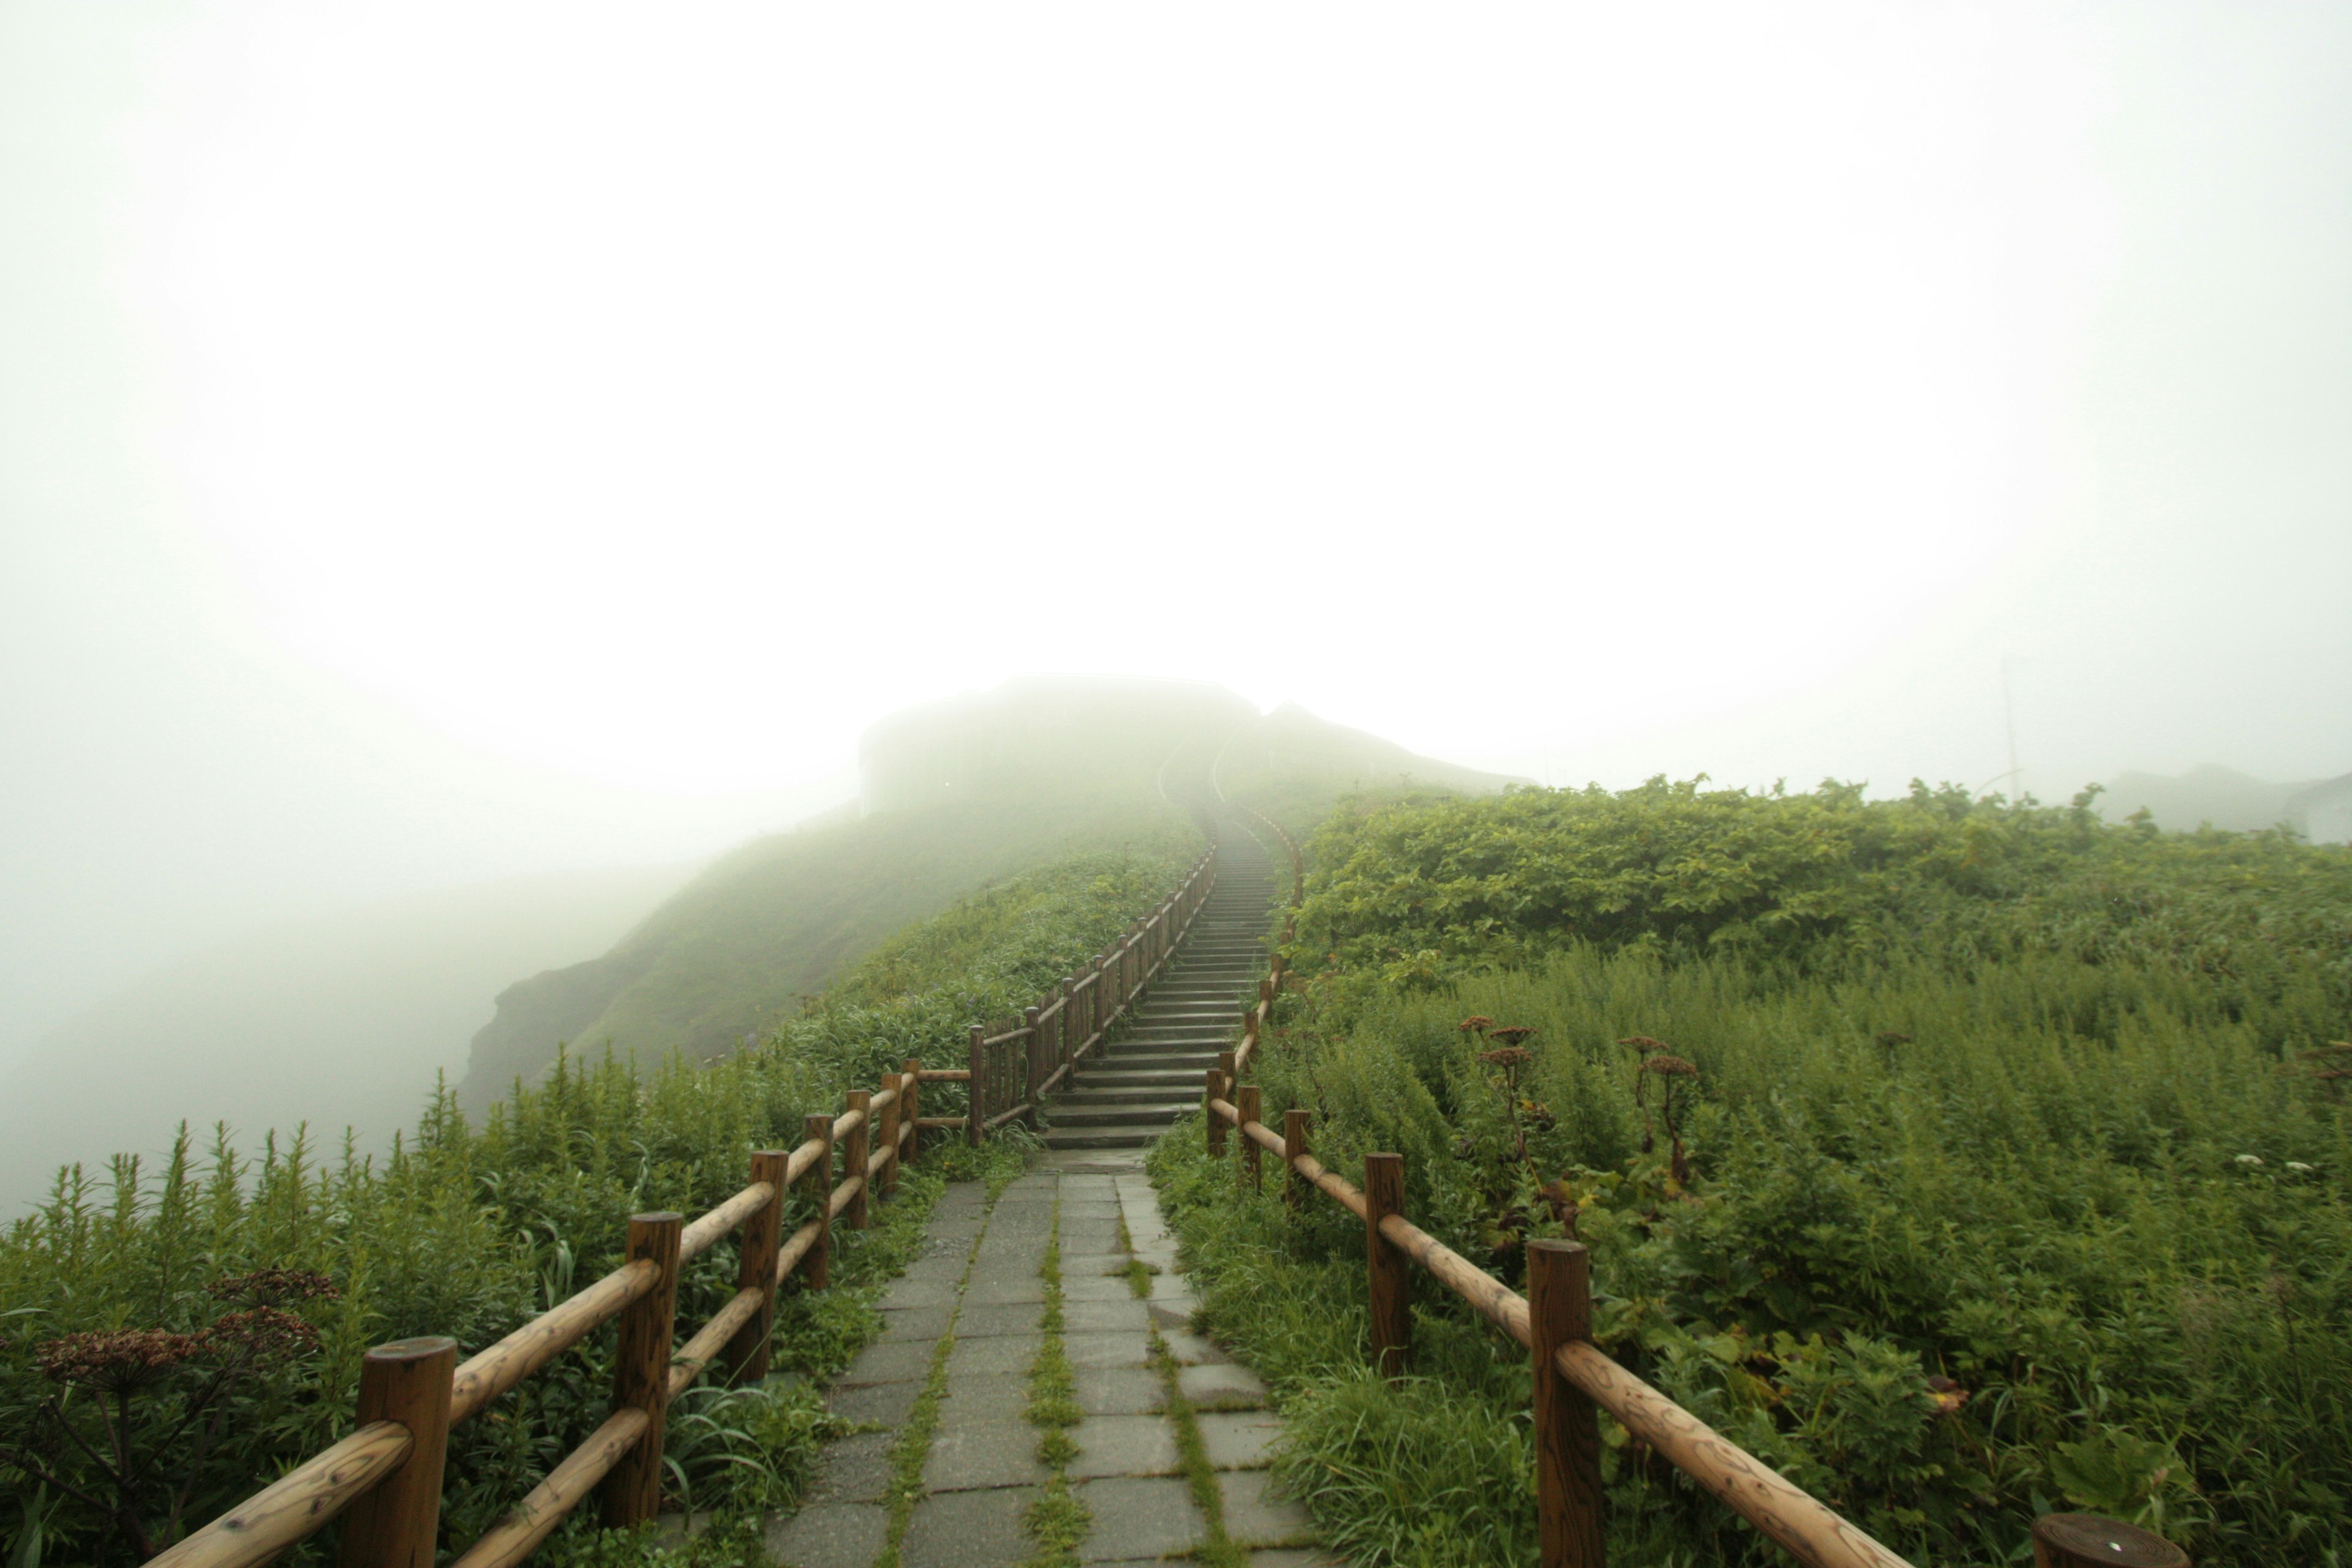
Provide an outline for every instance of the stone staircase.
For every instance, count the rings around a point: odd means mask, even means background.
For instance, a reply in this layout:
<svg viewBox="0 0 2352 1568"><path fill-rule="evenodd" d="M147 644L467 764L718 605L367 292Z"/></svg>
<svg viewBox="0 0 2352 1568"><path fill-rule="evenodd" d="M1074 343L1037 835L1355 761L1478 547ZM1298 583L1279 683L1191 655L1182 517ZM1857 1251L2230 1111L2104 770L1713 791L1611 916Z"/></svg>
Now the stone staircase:
<svg viewBox="0 0 2352 1568"><path fill-rule="evenodd" d="M1235 820L1220 821L1215 886L1174 955L1112 1039L1074 1068L1066 1090L1046 1100L1045 1142L1055 1149L1129 1149L1151 1143L1181 1114L1200 1104L1205 1069L1216 1066L1219 1053L1232 1047L1242 1016L1267 966L1266 930L1277 886L1268 851Z"/></svg>

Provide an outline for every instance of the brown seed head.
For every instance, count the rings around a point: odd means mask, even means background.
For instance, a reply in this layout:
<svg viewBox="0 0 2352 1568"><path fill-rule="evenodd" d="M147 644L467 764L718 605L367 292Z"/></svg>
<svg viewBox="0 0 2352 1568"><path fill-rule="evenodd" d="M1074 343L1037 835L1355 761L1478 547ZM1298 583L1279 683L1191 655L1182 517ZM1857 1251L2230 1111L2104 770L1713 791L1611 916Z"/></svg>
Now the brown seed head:
<svg viewBox="0 0 2352 1568"><path fill-rule="evenodd" d="M1457 1032L1475 1032L1483 1036L1492 1024L1492 1019L1486 1016L1473 1016L1462 1021L1457 1026Z"/></svg>
<svg viewBox="0 0 2352 1568"><path fill-rule="evenodd" d="M1664 1042L1646 1036L1637 1035L1618 1039L1617 1044L1633 1046L1644 1054L1665 1051L1671 1048Z"/></svg>
<svg viewBox="0 0 2352 1568"><path fill-rule="evenodd" d="M150 1329L76 1333L43 1342L36 1348L35 1360L43 1374L55 1382L90 1387L111 1393L128 1392L160 1381L177 1366L203 1353L208 1347L205 1336Z"/></svg>
<svg viewBox="0 0 2352 1568"><path fill-rule="evenodd" d="M1513 1069L1526 1065L1533 1059L1531 1052L1516 1046L1510 1046L1480 1053L1477 1059L1483 1063L1507 1069Z"/></svg>
<svg viewBox="0 0 2352 1568"><path fill-rule="evenodd" d="M1692 1064L1678 1057L1662 1054L1650 1057L1643 1063L1643 1070L1662 1076L1693 1078L1700 1076L1699 1070Z"/></svg>
<svg viewBox="0 0 2352 1568"><path fill-rule="evenodd" d="M1491 1028L1486 1032L1486 1037L1497 1041L1508 1047L1517 1047L1538 1031L1532 1026L1506 1026Z"/></svg>

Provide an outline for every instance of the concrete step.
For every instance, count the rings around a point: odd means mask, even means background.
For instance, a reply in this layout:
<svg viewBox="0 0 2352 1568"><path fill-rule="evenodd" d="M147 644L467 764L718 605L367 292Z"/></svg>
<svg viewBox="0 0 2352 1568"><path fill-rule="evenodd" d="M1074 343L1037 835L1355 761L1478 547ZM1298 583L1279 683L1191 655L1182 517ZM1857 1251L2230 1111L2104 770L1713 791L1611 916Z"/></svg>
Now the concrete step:
<svg viewBox="0 0 2352 1568"><path fill-rule="evenodd" d="M1192 1100L1166 1100L1088 1107L1076 1107L1057 1103L1048 1105L1047 1116L1056 1129L1066 1128L1075 1130L1113 1127L1164 1127L1183 1112L1192 1108Z"/></svg>

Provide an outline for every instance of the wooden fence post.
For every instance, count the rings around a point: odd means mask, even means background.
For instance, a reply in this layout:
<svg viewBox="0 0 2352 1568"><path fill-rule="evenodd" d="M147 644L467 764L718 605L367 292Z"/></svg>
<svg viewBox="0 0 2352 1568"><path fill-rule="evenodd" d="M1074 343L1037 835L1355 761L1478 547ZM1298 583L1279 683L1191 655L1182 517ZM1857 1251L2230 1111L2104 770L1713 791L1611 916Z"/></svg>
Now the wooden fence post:
<svg viewBox="0 0 2352 1568"><path fill-rule="evenodd" d="M1211 1105L1211 1101L1223 1098L1223 1076L1217 1068L1204 1068L1205 1081L1202 1103L1204 1113L1207 1152L1211 1158L1222 1158L1225 1142L1224 1120Z"/></svg>
<svg viewBox="0 0 2352 1568"><path fill-rule="evenodd" d="M2031 1531L2037 1568L2087 1568L2095 1563L2106 1568L2188 1568L2189 1559L2181 1549L2163 1538L2134 1525L2083 1513L2055 1513L2037 1518Z"/></svg>
<svg viewBox="0 0 2352 1568"><path fill-rule="evenodd" d="M1056 1068L1067 1067L1072 1059L1072 1022L1077 1008L1075 976L1064 976L1059 984L1058 994L1062 1001L1062 1006L1056 1016L1055 1037Z"/></svg>
<svg viewBox="0 0 2352 1568"><path fill-rule="evenodd" d="M627 1258L651 1259L659 1269L654 1289L619 1315L613 1408L635 1407L646 1411L648 1419L639 1440L618 1460L601 1485L601 1511L605 1528L626 1529L654 1519L659 1505L682 1215L670 1211L632 1215L628 1226Z"/></svg>
<svg viewBox="0 0 2352 1568"><path fill-rule="evenodd" d="M1534 1239L1527 1245L1534 1382L1533 1415L1536 1436L1540 1562L1544 1568L1602 1568L1605 1554L1598 1417L1591 1401L1558 1371L1557 1353L1566 1342L1591 1340L1590 1256L1582 1244L1557 1239Z"/></svg>
<svg viewBox="0 0 2352 1568"><path fill-rule="evenodd" d="M1043 1063L1044 1028L1041 1006L1032 1005L1024 1010L1024 1026L1028 1030L1023 1053L1024 1078L1023 1100L1029 1106L1024 1122L1034 1131L1039 1120L1037 1104L1046 1072Z"/></svg>
<svg viewBox="0 0 2352 1568"><path fill-rule="evenodd" d="M880 1146L887 1158L880 1171L881 1194L886 1198L896 1195L901 1154L899 1138L908 1094L908 1087L902 1075L885 1074L882 1080L885 1092L889 1096L880 1114L878 1135Z"/></svg>
<svg viewBox="0 0 2352 1568"><path fill-rule="evenodd" d="M852 1230L868 1229L868 1173L872 1146L871 1091L852 1089L846 1092L846 1110L857 1117L847 1134L844 1148L843 1176L858 1184L847 1202L844 1215Z"/></svg>
<svg viewBox="0 0 2352 1568"><path fill-rule="evenodd" d="M394 1421L409 1429L413 1447L400 1468L352 1504L345 1516L340 1561L343 1568L434 1568L457 1344L447 1337L420 1337L377 1345L363 1354L355 1419L360 1427L380 1420Z"/></svg>
<svg viewBox="0 0 2352 1568"><path fill-rule="evenodd" d="M1220 1096L1230 1100L1238 1083L1237 1054L1232 1050L1219 1053L1218 1069L1223 1084L1219 1092Z"/></svg>
<svg viewBox="0 0 2352 1568"><path fill-rule="evenodd" d="M769 1203L744 1222L740 1245L737 1289L758 1289L763 1292L760 1308L729 1342L725 1353L732 1384L754 1383L767 1375L777 1292L776 1265L781 1245L781 1221L788 1196L784 1181L790 1152L782 1150L754 1151L751 1164L751 1182L771 1184L774 1194Z"/></svg>
<svg viewBox="0 0 2352 1568"><path fill-rule="evenodd" d="M833 1148L832 1117L811 1113L804 1118L804 1140L822 1143L822 1152L803 1178L804 1195L814 1204L818 1229L814 1241L803 1258L802 1268L804 1288L821 1289L828 1287L831 1242L830 1194L832 1186Z"/></svg>
<svg viewBox="0 0 2352 1568"><path fill-rule="evenodd" d="M1394 1381L1404 1375L1410 1357L1411 1330L1409 1310L1410 1261L1405 1252L1381 1234L1380 1222L1390 1214L1402 1214L1403 1189L1403 1156L1391 1152L1370 1152L1365 1156L1365 1184L1371 1346L1374 1363L1383 1376Z"/></svg>
<svg viewBox="0 0 2352 1568"><path fill-rule="evenodd" d="M981 1025L973 1025L969 1033L968 1140L971 1147L979 1148L984 1139L986 1051L984 1029Z"/></svg>
<svg viewBox="0 0 2352 1568"><path fill-rule="evenodd" d="M1238 1106L1244 1129L1240 1141L1241 1163L1237 1172L1237 1181L1254 1192L1262 1191L1262 1146L1246 1133L1246 1124L1262 1121L1262 1088L1255 1084L1245 1084L1238 1089Z"/></svg>
<svg viewBox="0 0 2352 1568"><path fill-rule="evenodd" d="M920 1064L919 1058L907 1058L902 1065L905 1080L905 1108L903 1113L908 1126L904 1159L910 1167L919 1159L922 1132L920 1121L919 1082Z"/></svg>
<svg viewBox="0 0 2352 1568"><path fill-rule="evenodd" d="M1301 1208L1309 1187L1306 1180L1290 1163L1310 1152L1309 1131L1310 1113L1304 1109L1291 1108L1285 1112L1285 1148L1287 1174L1285 1185L1286 1202L1294 1209Z"/></svg>

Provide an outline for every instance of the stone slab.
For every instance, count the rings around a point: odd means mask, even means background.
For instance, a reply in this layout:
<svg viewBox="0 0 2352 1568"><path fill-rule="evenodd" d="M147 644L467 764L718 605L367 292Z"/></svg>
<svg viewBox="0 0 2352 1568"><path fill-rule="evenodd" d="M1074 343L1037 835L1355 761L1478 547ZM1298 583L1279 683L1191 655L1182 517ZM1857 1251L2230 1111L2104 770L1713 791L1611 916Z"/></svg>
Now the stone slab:
<svg viewBox="0 0 2352 1568"><path fill-rule="evenodd" d="M838 1416L856 1424L896 1426L905 1422L923 1384L910 1381L835 1389L828 1396L827 1406Z"/></svg>
<svg viewBox="0 0 2352 1568"><path fill-rule="evenodd" d="M866 1347L835 1381L835 1387L853 1387L862 1384L919 1381L928 1377L934 1343L915 1340L883 1341Z"/></svg>
<svg viewBox="0 0 2352 1568"><path fill-rule="evenodd" d="M1042 1304L1044 1298L1044 1282L1034 1274L1024 1278L976 1277L968 1286L963 1298L967 1309L974 1305L1021 1305Z"/></svg>
<svg viewBox="0 0 2352 1568"><path fill-rule="evenodd" d="M1034 1495L1030 1488L1006 1488L932 1494L919 1501L912 1513L901 1551L902 1568L1010 1568L1027 1560L1035 1549L1021 1527L1022 1514Z"/></svg>
<svg viewBox="0 0 2352 1568"><path fill-rule="evenodd" d="M1166 1556L1186 1552L1206 1538L1205 1524L1192 1500L1185 1481L1177 1478L1111 1478L1078 1483L1072 1491L1093 1516L1093 1527L1077 1552L1080 1563L1098 1563Z"/></svg>
<svg viewBox="0 0 2352 1568"><path fill-rule="evenodd" d="M923 1484L929 1492L1040 1484L1049 1478L1050 1471L1034 1457L1040 1431L1020 1420L1003 1418L942 1428L935 1432L923 1473Z"/></svg>
<svg viewBox="0 0 2352 1568"><path fill-rule="evenodd" d="M1269 1449L1283 1429L1279 1419L1263 1411L1211 1412L1195 1415L1195 1423L1210 1465L1222 1469L1263 1468L1270 1462Z"/></svg>
<svg viewBox="0 0 2352 1568"><path fill-rule="evenodd" d="M809 1492L812 1500L831 1502L871 1502L881 1500L891 1478L891 1452L898 1436L887 1431L854 1435L829 1445L818 1458Z"/></svg>
<svg viewBox="0 0 2352 1568"><path fill-rule="evenodd" d="M1069 1433L1080 1450L1079 1458L1068 1464L1066 1474L1072 1480L1110 1477L1175 1474L1181 1467L1181 1458L1171 1422L1163 1415L1117 1415L1088 1417Z"/></svg>
<svg viewBox="0 0 2352 1568"><path fill-rule="evenodd" d="M1146 1303L1136 1300L1130 1294L1124 1300L1116 1299L1079 1301L1066 1300L1064 1308L1064 1326L1067 1332L1139 1331L1151 1326L1151 1312Z"/></svg>
<svg viewBox="0 0 2352 1568"><path fill-rule="evenodd" d="M1071 1332L1064 1334L1064 1352L1071 1367L1103 1368L1144 1365L1151 1359L1149 1336L1140 1331Z"/></svg>
<svg viewBox="0 0 2352 1568"><path fill-rule="evenodd" d="M883 1314L885 1326L881 1337L883 1342L918 1341L929 1346L947 1331L952 1308L946 1304L920 1307L893 1308L886 1305Z"/></svg>
<svg viewBox="0 0 2352 1568"><path fill-rule="evenodd" d="M960 1268L957 1275L945 1279L902 1279L894 1283L880 1304L885 1312L919 1308L952 1306L957 1299L956 1281L961 1277Z"/></svg>
<svg viewBox="0 0 2352 1568"><path fill-rule="evenodd" d="M1192 1332L1180 1331L1162 1334L1170 1354L1181 1365L1201 1365L1225 1363L1232 1359L1222 1348L1207 1338Z"/></svg>
<svg viewBox="0 0 2352 1568"><path fill-rule="evenodd" d="M1075 1368L1073 1373L1074 1394L1080 1409L1090 1416L1152 1412L1165 1408L1166 1392L1158 1371L1146 1367L1118 1367L1114 1368Z"/></svg>
<svg viewBox="0 0 2352 1568"><path fill-rule="evenodd" d="M1181 1367L1178 1375L1179 1387L1188 1400L1201 1410L1263 1408L1266 1398L1265 1384L1254 1374L1237 1364L1227 1363Z"/></svg>
<svg viewBox="0 0 2352 1568"><path fill-rule="evenodd" d="M770 1523L762 1544L771 1562L793 1568L868 1568L887 1542L888 1510L877 1505L864 1503L817 1503L805 1508L791 1519Z"/></svg>
<svg viewBox="0 0 2352 1568"><path fill-rule="evenodd" d="M1225 1527L1230 1540L1244 1545L1289 1546L1312 1544L1318 1536L1311 1519L1301 1503L1276 1495L1270 1472L1260 1470L1230 1471L1221 1478Z"/></svg>
<svg viewBox="0 0 2352 1568"><path fill-rule="evenodd" d="M1025 1410L1029 1394L1026 1374L970 1374L961 1377L950 1374L939 1406L939 1420L943 1428L950 1425L961 1426L1012 1418Z"/></svg>
<svg viewBox="0 0 2352 1568"><path fill-rule="evenodd" d="M1062 1285L1065 1302L1129 1300L1136 1300L1130 1284L1123 1270L1117 1273L1106 1273L1075 1269L1066 1262Z"/></svg>
<svg viewBox="0 0 2352 1568"><path fill-rule="evenodd" d="M954 1331L960 1342L965 1339L1016 1334L1035 1336L1040 1331L1042 1305L976 1304L968 1298L955 1320Z"/></svg>
<svg viewBox="0 0 2352 1568"><path fill-rule="evenodd" d="M1027 1374L1044 1342L1034 1334L958 1338L948 1364L950 1378L959 1375Z"/></svg>

